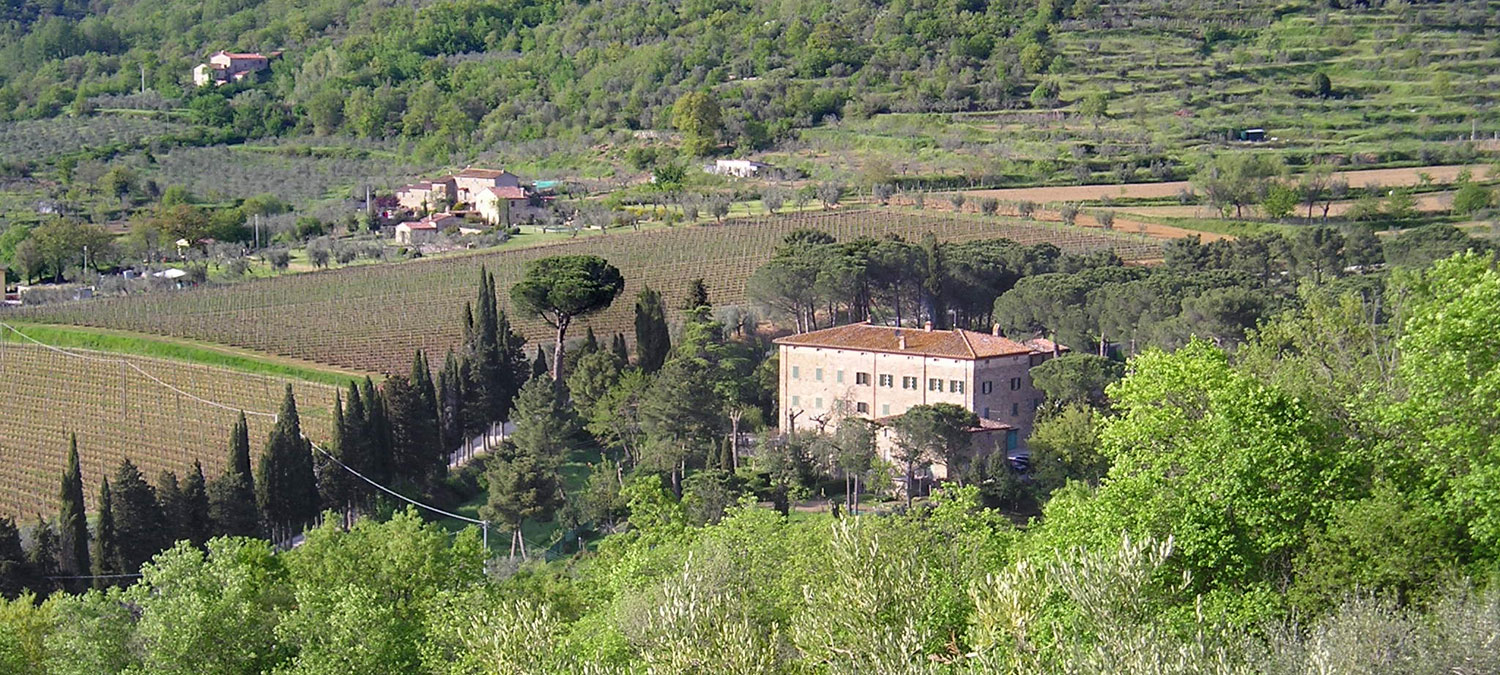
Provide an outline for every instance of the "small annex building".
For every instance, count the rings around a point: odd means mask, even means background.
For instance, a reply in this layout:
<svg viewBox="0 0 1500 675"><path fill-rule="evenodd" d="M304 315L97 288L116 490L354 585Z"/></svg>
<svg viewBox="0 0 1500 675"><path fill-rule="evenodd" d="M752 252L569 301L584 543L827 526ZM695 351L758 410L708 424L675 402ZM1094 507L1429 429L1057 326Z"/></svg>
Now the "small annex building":
<svg viewBox="0 0 1500 675"><path fill-rule="evenodd" d="M450 213L436 213L416 221L400 223L395 227L395 238L397 243L407 245L418 245L430 243L436 239L439 233L451 227L459 227L464 223L463 219Z"/></svg>

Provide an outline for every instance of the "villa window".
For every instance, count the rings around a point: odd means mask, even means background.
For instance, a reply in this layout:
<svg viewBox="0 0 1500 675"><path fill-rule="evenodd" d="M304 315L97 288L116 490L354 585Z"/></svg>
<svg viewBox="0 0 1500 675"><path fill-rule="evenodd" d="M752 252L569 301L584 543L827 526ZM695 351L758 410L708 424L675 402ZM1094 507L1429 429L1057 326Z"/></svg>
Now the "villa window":
<svg viewBox="0 0 1500 675"><path fill-rule="evenodd" d="M938 378L929 378L928 387L928 391L943 392L943 387L942 380Z"/></svg>
<svg viewBox="0 0 1500 675"><path fill-rule="evenodd" d="M884 387L889 388L893 386L893 376L888 374L881 374L878 379L880 386Z"/></svg>
<svg viewBox="0 0 1500 675"><path fill-rule="evenodd" d="M950 380L950 391L957 393L964 393L965 389L965 383L960 380Z"/></svg>
<svg viewBox="0 0 1500 675"><path fill-rule="evenodd" d="M856 385L870 385L870 374L863 372L856 372L855 377L855 381Z"/></svg>
<svg viewBox="0 0 1500 675"><path fill-rule="evenodd" d="M869 404L864 402L856 402L856 412L862 414L869 414Z"/></svg>

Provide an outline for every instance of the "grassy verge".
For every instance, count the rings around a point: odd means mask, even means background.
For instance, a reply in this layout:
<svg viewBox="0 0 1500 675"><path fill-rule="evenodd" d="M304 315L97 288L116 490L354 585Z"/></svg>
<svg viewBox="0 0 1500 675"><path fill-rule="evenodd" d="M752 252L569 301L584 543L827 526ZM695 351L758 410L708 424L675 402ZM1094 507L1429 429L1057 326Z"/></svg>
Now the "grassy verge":
<svg viewBox="0 0 1500 675"><path fill-rule="evenodd" d="M117 330L6 321L33 339L54 347L92 350L167 359L218 367L255 374L340 386L363 378L365 374L329 367L317 366L288 358L258 354L254 352L204 343L146 335ZM25 342L24 338L9 330L0 330L0 340L11 342Z"/></svg>
<svg viewBox="0 0 1500 675"><path fill-rule="evenodd" d="M578 451L559 468L564 493L570 495L579 494L585 485L592 465L601 461L602 457L598 450ZM522 524L522 536L532 548L545 548L551 545L562 527L559 518L555 516L551 521L541 522L529 520ZM489 548L493 556L509 554L510 533L501 526L492 524L489 539ZM488 492L481 492L473 498L450 511L469 518L480 519L479 510L488 500ZM456 532L475 525L443 516L436 521L449 531Z"/></svg>

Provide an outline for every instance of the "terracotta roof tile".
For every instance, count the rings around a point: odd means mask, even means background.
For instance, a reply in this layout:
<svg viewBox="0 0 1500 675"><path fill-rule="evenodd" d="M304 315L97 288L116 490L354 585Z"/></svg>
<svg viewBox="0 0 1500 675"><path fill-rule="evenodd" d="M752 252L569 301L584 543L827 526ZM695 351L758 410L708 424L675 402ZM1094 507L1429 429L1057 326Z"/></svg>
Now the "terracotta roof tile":
<svg viewBox="0 0 1500 675"><path fill-rule="evenodd" d="M901 328L860 323L841 326L780 338L775 343L786 345L884 352L961 359L976 359L1050 352L1050 348L1043 350L1000 336L960 329L952 330L926 330L918 328Z"/></svg>
<svg viewBox="0 0 1500 675"><path fill-rule="evenodd" d="M497 178L506 175L507 171L501 170L467 168L456 174L457 177L488 179Z"/></svg>
<svg viewBox="0 0 1500 675"><path fill-rule="evenodd" d="M487 187L484 191L488 192L502 199L525 199L526 197L524 189L514 186L502 186L500 187Z"/></svg>

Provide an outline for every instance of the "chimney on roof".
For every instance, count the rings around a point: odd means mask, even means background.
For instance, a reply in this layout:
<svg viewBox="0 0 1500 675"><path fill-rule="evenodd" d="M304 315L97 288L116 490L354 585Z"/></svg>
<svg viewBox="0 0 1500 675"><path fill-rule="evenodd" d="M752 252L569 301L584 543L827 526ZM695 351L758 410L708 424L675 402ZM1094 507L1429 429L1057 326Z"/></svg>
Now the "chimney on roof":
<svg viewBox="0 0 1500 675"><path fill-rule="evenodd" d="M997 336L995 337L1001 336L1000 324L996 323L992 323L992 336Z"/></svg>
<svg viewBox="0 0 1500 675"><path fill-rule="evenodd" d="M930 320L925 322L923 327L925 332L931 332L933 329L933 324Z"/></svg>
<svg viewBox="0 0 1500 675"><path fill-rule="evenodd" d="M907 343L905 335L898 329L896 332L896 336L898 340L898 348L903 351L907 349Z"/></svg>

